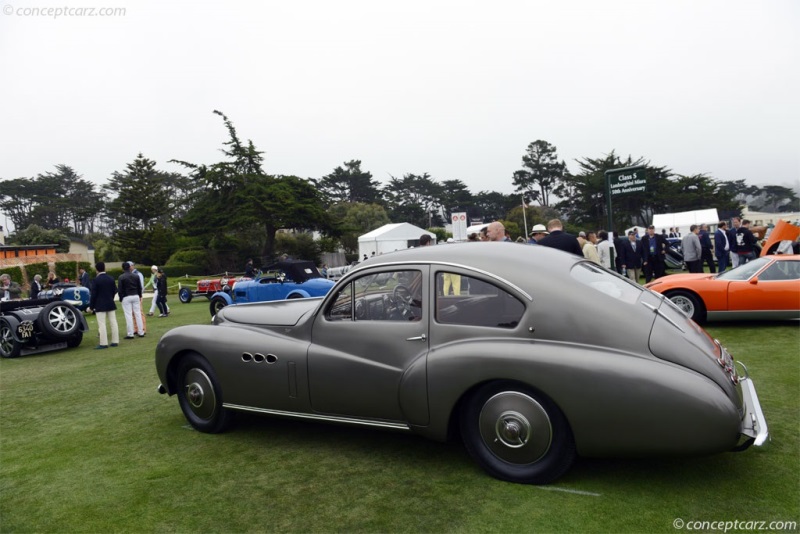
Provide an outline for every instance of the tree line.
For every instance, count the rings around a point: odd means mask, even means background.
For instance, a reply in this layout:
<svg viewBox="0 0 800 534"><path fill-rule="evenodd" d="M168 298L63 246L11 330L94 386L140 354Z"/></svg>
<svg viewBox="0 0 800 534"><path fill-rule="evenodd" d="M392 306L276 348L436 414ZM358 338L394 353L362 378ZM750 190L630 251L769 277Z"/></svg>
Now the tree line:
<svg viewBox="0 0 800 534"><path fill-rule="evenodd" d="M201 265L210 270L238 269L246 257L258 258L263 264L282 253L314 259L323 251L356 252L358 236L390 222L407 222L423 228L442 228L453 212L466 212L471 220L502 220L514 237L523 234L524 219L530 224L558 217L565 221L568 229L600 229L607 225L604 171L639 165L646 169L647 191L614 198L613 223L616 229L637 225L646 226L655 214L715 207L723 218L739 215L744 202L757 211L800 211L800 198L789 188L778 186L748 186L744 180L720 181L703 174L684 176L640 158L620 158L614 151L598 158L579 158L577 173L569 173L555 146L541 139L527 145L520 168L510 178L514 194L491 191L472 192L460 179L438 180L427 173L408 173L382 184L356 160L347 161L319 179L266 173L263 154L250 139L243 143L229 117L215 110L228 132L222 161L209 165L172 159L186 170L182 173L159 171L156 162L140 154L99 187L65 164L55 165L55 170L30 178L5 179L0 182L0 208L16 228L8 244L56 243L66 248L70 237L82 238L94 246L97 260L116 261L134 258L144 263ZM323 238L315 240L307 232L317 230ZM278 233L289 228L293 233Z"/></svg>

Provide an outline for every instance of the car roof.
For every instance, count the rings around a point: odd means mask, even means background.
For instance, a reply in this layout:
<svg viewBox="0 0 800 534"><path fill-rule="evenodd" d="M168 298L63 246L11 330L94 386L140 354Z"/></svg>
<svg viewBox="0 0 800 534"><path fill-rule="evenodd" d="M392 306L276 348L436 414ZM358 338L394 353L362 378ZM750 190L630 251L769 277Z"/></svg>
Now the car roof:
<svg viewBox="0 0 800 534"><path fill-rule="evenodd" d="M398 263L448 263L485 271L505 279L525 289L533 287L535 280L543 278L553 280L566 279L572 266L578 261L584 260L583 257L548 247L508 242L464 242L466 243L445 244L415 248L383 254L364 261L351 272L357 272L365 268L382 265L390 265Z"/></svg>
<svg viewBox="0 0 800 534"><path fill-rule="evenodd" d="M275 271L284 271L292 280L299 281L304 281L313 278L322 278L315 265L312 261L304 260L282 260L263 269L264 272Z"/></svg>

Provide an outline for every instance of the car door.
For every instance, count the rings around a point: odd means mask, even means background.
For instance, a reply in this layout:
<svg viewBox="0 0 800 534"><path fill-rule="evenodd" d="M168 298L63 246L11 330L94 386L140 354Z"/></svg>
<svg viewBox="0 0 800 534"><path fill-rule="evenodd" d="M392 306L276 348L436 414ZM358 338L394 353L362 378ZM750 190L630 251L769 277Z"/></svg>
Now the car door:
<svg viewBox="0 0 800 534"><path fill-rule="evenodd" d="M729 311L771 311L800 310L800 261L794 260L786 260L784 261L774 261L747 281L739 281L730 284L728 293Z"/></svg>
<svg viewBox="0 0 800 534"><path fill-rule="evenodd" d="M339 286L315 319L308 359L309 388L312 408L316 412L362 418L412 422L418 424L427 424L427 396L425 378L425 364L428 350L429 300L427 282L429 266L380 267L359 275L344 286Z"/></svg>

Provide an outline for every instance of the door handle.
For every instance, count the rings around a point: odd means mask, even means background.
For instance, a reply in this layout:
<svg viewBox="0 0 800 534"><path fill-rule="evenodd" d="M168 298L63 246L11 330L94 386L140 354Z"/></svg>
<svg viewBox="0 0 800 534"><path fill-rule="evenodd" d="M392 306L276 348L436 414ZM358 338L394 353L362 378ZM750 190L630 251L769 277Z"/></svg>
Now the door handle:
<svg viewBox="0 0 800 534"><path fill-rule="evenodd" d="M414 341L418 340L425 341L427 338L425 334L421 334L423 335L408 338L405 340L410 341Z"/></svg>

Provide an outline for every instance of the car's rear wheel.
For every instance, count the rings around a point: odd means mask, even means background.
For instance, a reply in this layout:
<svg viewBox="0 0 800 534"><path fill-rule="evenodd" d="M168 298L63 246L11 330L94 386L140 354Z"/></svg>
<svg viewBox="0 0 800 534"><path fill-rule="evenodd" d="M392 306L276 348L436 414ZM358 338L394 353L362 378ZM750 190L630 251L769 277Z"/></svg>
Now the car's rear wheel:
<svg viewBox="0 0 800 534"><path fill-rule="evenodd" d="M568 422L556 405L546 397L518 383L505 381L489 383L481 387L467 399L460 412L460 430L466 449L477 463L493 477L517 483L546 484L563 475L572 465L576 456L574 440Z"/></svg>
<svg viewBox="0 0 800 534"><path fill-rule="evenodd" d="M83 339L83 332L79 331L67 340L67 348L73 348L78 347L81 343Z"/></svg>
<svg viewBox="0 0 800 534"><path fill-rule="evenodd" d="M287 297L287 300L298 299L304 298L302 294L295 293Z"/></svg>
<svg viewBox="0 0 800 534"><path fill-rule="evenodd" d="M185 304L191 302L193 296L191 290L188 288L180 288L178 296L180 302Z"/></svg>
<svg viewBox="0 0 800 534"><path fill-rule="evenodd" d="M666 293L664 294L669 299L689 317L699 324L703 323L706 318L706 309L701 299L691 292L678 290Z"/></svg>
<svg viewBox="0 0 800 534"><path fill-rule="evenodd" d="M19 356L22 348L22 344L14 338L14 327L6 317L0 317L0 355L4 358L15 358Z"/></svg>
<svg viewBox="0 0 800 534"><path fill-rule="evenodd" d="M177 378L177 393L180 406L188 422L197 430L207 433L218 433L224 431L230 424L232 420L232 413L222 407L222 394L220 384L212 367L207 360L197 353L191 353L183 358L179 364Z"/></svg>
<svg viewBox="0 0 800 534"><path fill-rule="evenodd" d="M227 301L223 297L219 296L211 297L210 304L210 312L212 317L216 315L220 311L227 305Z"/></svg>
<svg viewBox="0 0 800 534"><path fill-rule="evenodd" d="M67 302L56 301L48 304L42 309L38 317L40 324L41 331L45 333L48 337L60 339L68 338L75 334L80 329L79 313L75 307Z"/></svg>

